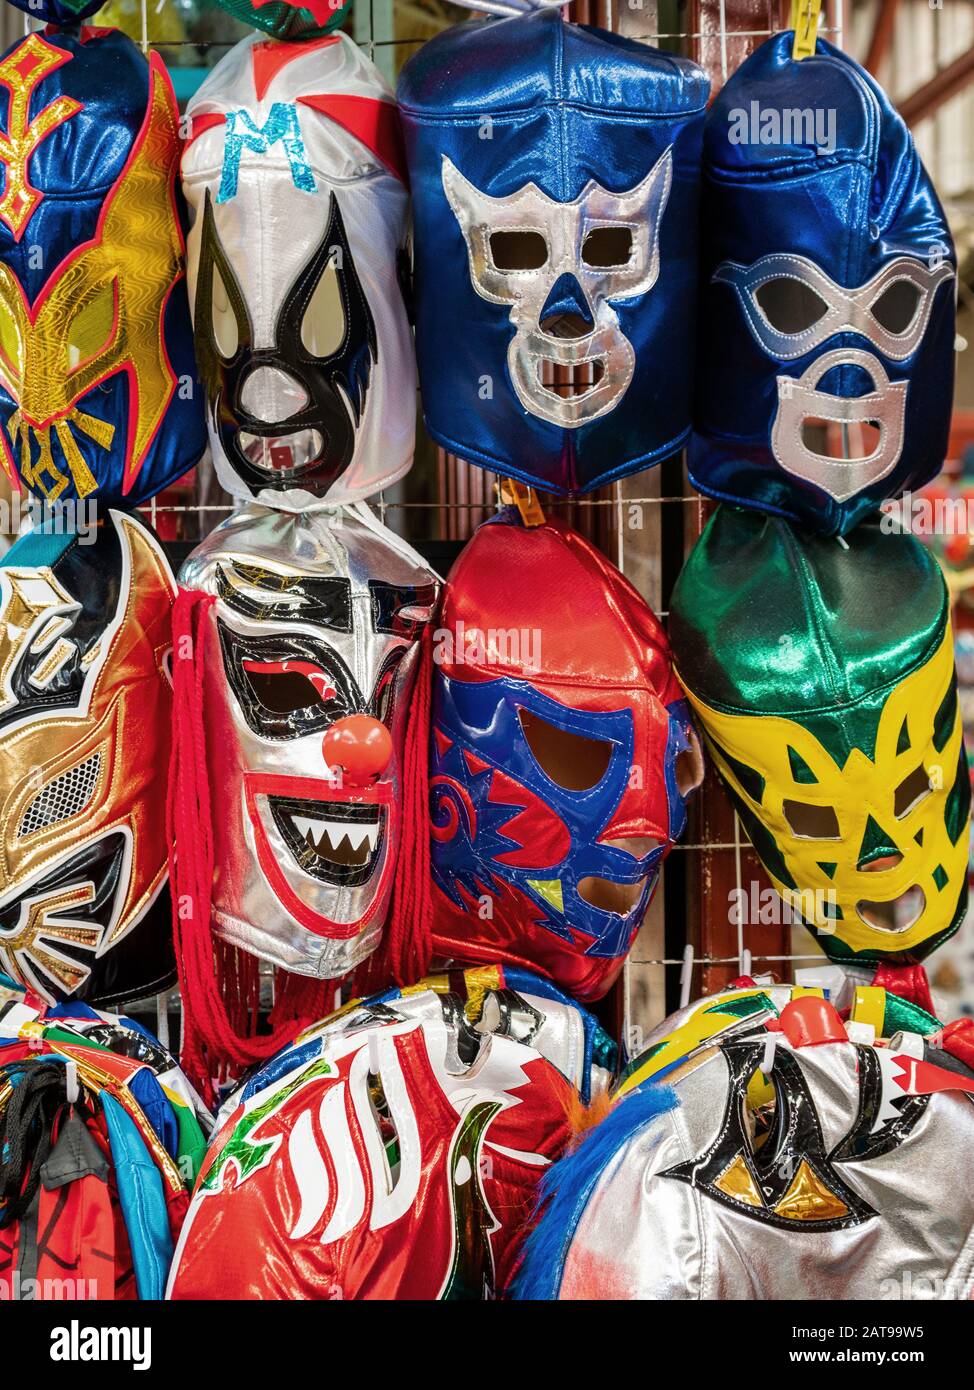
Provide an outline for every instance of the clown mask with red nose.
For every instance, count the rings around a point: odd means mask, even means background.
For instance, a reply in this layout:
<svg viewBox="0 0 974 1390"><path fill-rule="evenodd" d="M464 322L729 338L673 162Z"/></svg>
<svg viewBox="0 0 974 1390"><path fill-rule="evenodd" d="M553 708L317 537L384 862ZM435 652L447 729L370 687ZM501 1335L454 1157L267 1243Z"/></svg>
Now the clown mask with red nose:
<svg viewBox="0 0 974 1390"><path fill-rule="evenodd" d="M377 947L387 916L400 838L402 758L420 639L437 599L437 580L413 550L378 523L364 506L336 512L287 513L253 505L235 514L194 550L181 571L177 618L176 701L177 774L174 780L176 871L186 911L177 923L184 980L192 995L194 949L211 931L221 943L300 976L336 981L353 970Z"/></svg>

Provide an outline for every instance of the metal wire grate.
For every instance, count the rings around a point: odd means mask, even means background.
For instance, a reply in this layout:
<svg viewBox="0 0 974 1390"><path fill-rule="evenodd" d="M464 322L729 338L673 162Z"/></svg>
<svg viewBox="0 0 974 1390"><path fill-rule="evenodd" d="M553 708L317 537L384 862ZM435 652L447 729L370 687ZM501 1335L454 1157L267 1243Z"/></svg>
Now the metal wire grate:
<svg viewBox="0 0 974 1390"><path fill-rule="evenodd" d="M824 959L811 941L793 943L787 931L744 928L728 920L729 892L766 881L712 772L696 802L687 836L671 856L615 998L609 1004L606 1017L631 1045L685 995L709 991L752 969L790 978L794 965ZM564 517L599 545L664 618L669 594L685 555L709 513L710 505L688 490L681 458L572 502L542 498L546 510ZM779 0L574 0L570 16L694 57L708 70L715 91L755 46L788 23ZM374 501L385 523L414 542L462 543L495 507L494 476L436 449L420 428L416 465L407 479ZM391 82L406 58L437 30L470 14L439 0L358 0L346 27ZM212 66L246 30L224 17L209 39L161 32L167 5L184 14L196 13L194 0L112 0L96 22L120 24L146 51L157 47L179 73L189 64ZM204 464L194 477L152 501L143 511L166 541L196 542L233 509ZM841 42L843 0L830 0L821 31Z"/></svg>

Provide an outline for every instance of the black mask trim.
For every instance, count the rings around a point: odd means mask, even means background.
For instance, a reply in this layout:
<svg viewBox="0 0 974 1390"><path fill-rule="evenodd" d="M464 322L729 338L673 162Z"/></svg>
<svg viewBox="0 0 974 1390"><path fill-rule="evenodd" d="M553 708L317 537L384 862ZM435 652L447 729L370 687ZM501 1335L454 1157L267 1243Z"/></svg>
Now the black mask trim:
<svg viewBox="0 0 974 1390"><path fill-rule="evenodd" d="M219 240L208 189L205 195L195 310L195 338L200 375L206 390L211 423L236 471L252 489L301 487L323 497L351 463L356 432L366 405L373 365L379 362L375 323L354 264L337 199L330 193L328 222L323 238L281 305L275 329L274 348L254 350L252 326L242 292ZM333 260L345 318L344 338L336 351L321 359L305 349L301 332L303 319L322 275ZM241 396L248 375L261 366L282 370L305 390L308 404L284 420L270 423L252 416L243 408ZM251 463L239 445L240 430L259 438L282 439L301 430L315 430L322 439L316 458L290 468L266 469ZM235 353L228 359L220 354L212 323L213 266L218 270L237 324L238 340Z"/></svg>
<svg viewBox="0 0 974 1390"><path fill-rule="evenodd" d="M361 805L269 796L268 803L273 820L295 861L303 872L319 881L330 885L350 888L362 886L369 881L382 857L385 842L387 815L385 808L377 805ZM299 817L354 824L378 825L375 848L370 850L364 863L357 865L342 865L319 855L301 834L292 817Z"/></svg>
<svg viewBox="0 0 974 1390"><path fill-rule="evenodd" d="M217 627L226 675L249 728L259 736L271 739L293 739L324 731L339 719L363 711L365 703L353 677L337 652L324 641L293 632L280 636L249 637L236 632L218 619ZM330 678L336 694L326 702L308 682L308 704L287 709L273 708L262 702L245 666L247 660L262 663L306 661L315 665Z"/></svg>
<svg viewBox="0 0 974 1390"><path fill-rule="evenodd" d="M432 611L436 597L436 586L431 583L419 585L396 585L370 579L369 584L374 628L376 632L395 635L409 642L416 641L430 617L418 618L407 616L407 611L418 608L425 608Z"/></svg>
<svg viewBox="0 0 974 1390"><path fill-rule="evenodd" d="M336 576L314 578L304 575L288 575L232 559L228 565L218 565L216 575L217 596L232 609L244 616L257 621L281 621L282 616L344 633L352 632L351 587L349 579ZM249 589L260 589L268 594L266 601L260 603L234 583L234 577Z"/></svg>
<svg viewBox="0 0 974 1390"><path fill-rule="evenodd" d="M877 1213L848 1186L833 1166L838 1151L827 1155L815 1105L797 1058L784 1048L777 1048L771 1080L777 1097L774 1126L758 1156L752 1153L743 1122L746 1088L763 1057L764 1043L726 1043L720 1048L730 1072L727 1103L717 1137L702 1155L665 1171L662 1176L682 1181L740 1214L784 1230L833 1231L859 1225ZM845 1215L801 1220L776 1212L804 1163L822 1188L846 1208ZM736 1164L748 1176L762 1204L752 1204L716 1186Z"/></svg>
<svg viewBox="0 0 974 1390"><path fill-rule="evenodd" d="M100 958L95 955L115 914L119 894L124 892L125 837L119 832L111 832L77 852L58 861L47 874L0 910L0 947L8 947L20 931L24 904L43 896L66 892L73 887L91 884L91 901L59 910L51 924L40 927L33 945L26 947L27 964L41 989L61 1002L70 998L109 1006L166 988L175 978L171 933L167 929L170 910L168 892L162 891L140 922ZM72 989L71 976L78 978Z"/></svg>

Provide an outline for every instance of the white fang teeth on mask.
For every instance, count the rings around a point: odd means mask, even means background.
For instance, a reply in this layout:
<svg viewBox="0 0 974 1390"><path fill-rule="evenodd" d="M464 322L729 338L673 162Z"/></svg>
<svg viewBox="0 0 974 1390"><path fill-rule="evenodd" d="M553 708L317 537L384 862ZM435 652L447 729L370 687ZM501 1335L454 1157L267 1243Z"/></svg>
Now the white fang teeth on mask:
<svg viewBox="0 0 974 1390"><path fill-rule="evenodd" d="M379 827L378 822L368 823L352 821L333 821L307 817L295 816L292 821L302 840L318 853L328 857L338 854L345 840L352 855L356 855L366 842L370 854L376 850Z"/></svg>

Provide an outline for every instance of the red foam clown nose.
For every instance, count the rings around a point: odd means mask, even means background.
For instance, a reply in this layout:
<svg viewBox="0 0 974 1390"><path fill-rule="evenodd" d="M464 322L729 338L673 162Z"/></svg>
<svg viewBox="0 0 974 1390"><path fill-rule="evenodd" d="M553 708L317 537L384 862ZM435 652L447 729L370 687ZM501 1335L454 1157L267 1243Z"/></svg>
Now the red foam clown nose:
<svg viewBox="0 0 974 1390"><path fill-rule="evenodd" d="M817 996L804 996L791 1001L782 1009L779 1021L781 1030L794 1047L810 1046L828 1042L849 1041L846 1029L837 1011L829 1001Z"/></svg>
<svg viewBox="0 0 974 1390"><path fill-rule="evenodd" d="M344 780L354 785L362 785L377 778L386 770L393 753L392 738L386 726L380 721L366 715L356 714L336 721L323 736L322 751L325 762L332 769L341 769Z"/></svg>

